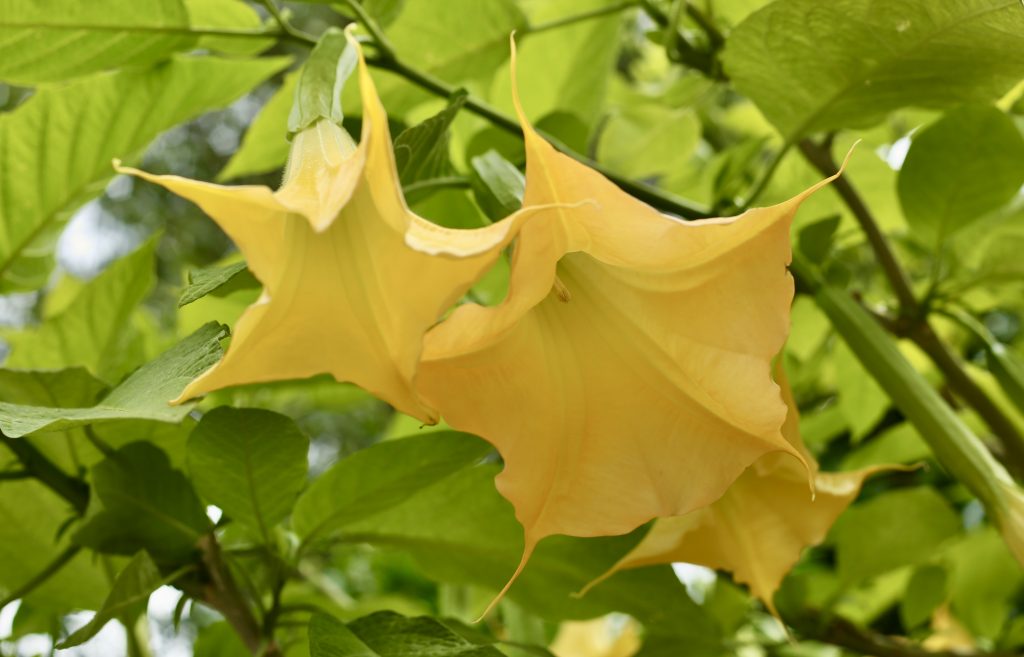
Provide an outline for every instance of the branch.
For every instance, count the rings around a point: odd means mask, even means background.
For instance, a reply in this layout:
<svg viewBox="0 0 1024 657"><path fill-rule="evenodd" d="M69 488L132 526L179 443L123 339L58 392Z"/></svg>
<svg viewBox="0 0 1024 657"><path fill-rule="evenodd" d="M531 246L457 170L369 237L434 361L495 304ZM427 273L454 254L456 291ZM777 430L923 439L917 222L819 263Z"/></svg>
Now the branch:
<svg viewBox="0 0 1024 657"><path fill-rule="evenodd" d="M84 482L65 473L44 455L29 441L25 439L13 439L0 432L0 440L18 459L21 463L24 471L70 503L77 515L84 515L89 499L89 487Z"/></svg>
<svg viewBox="0 0 1024 657"><path fill-rule="evenodd" d="M927 318L928 308L919 303L912 290L910 280L872 214L847 177L843 176L831 183L861 226L876 257L899 302L899 316L887 328L901 327L895 335L909 339L925 352L942 373L949 388L975 410L999 441L1003 459L1010 470L1018 477L1024 476L1024 436L1013 421L970 376L962 362L949 346L934 331ZM838 171L827 142L822 146L804 138L799 143L800 150L808 161L826 177Z"/></svg>
<svg viewBox="0 0 1024 657"><path fill-rule="evenodd" d="M640 6L642 0L627 0L625 1L558 19L528 27L522 30L520 34L527 35L536 34L569 26L582 22L595 19Z"/></svg>
<svg viewBox="0 0 1024 657"><path fill-rule="evenodd" d="M289 39L304 45L316 45L316 40L313 36L295 28L280 11L273 0L261 0L262 5L279 26L281 31L278 36Z"/></svg>
<svg viewBox="0 0 1024 657"><path fill-rule="evenodd" d="M870 655L874 657L1011 657L1017 653L1005 652L976 652L957 650L944 650L932 651L901 637L894 637L863 628L839 616L831 616L827 618L819 612L808 612L804 617L791 624L804 637L844 648L859 654Z"/></svg>
<svg viewBox="0 0 1024 657"><path fill-rule="evenodd" d="M24 597L46 582L57 573L80 552L81 547L77 545L71 545L61 553L49 564L45 568L12 592L6 597L0 600L0 611L8 605Z"/></svg>

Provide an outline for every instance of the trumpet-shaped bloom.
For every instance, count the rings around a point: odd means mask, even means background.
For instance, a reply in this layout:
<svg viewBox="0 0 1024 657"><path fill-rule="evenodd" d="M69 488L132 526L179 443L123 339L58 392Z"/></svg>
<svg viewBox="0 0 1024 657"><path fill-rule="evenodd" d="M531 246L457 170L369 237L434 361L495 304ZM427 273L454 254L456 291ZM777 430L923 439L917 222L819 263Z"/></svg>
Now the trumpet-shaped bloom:
<svg viewBox="0 0 1024 657"><path fill-rule="evenodd" d="M769 452L786 452L796 464L804 457L780 433L787 409L771 376L770 363L785 342L794 283L786 268L791 256L788 226L800 203L815 187L784 203L731 218L684 222L663 214L627 195L596 171L556 151L528 123L514 95L524 133L527 158L525 205L561 206L524 224L514 250L508 297L496 308L465 304L427 334L419 381L421 392L455 428L480 435L497 447L506 462L496 486L513 505L526 534L522 568L537 542L548 535L594 536L624 534L655 517L682 515L716 501L748 465Z"/></svg>
<svg viewBox="0 0 1024 657"><path fill-rule="evenodd" d="M119 169L159 184L197 204L225 230L247 259L248 265L264 287L262 297L239 318L225 358L186 387L178 402L227 386L306 377L326 372L341 381L353 381L407 413L428 422L436 421L436 412L419 398L412 385L424 333L489 267L513 235L522 213L478 230L450 230L428 222L409 211L401 192L386 115L360 51L358 77L363 105L362 136L357 146L343 129L324 119L294 137L284 184L277 192L262 186L223 186L171 176L156 176L133 169ZM351 47L360 47L350 36Z"/></svg>
<svg viewBox="0 0 1024 657"><path fill-rule="evenodd" d="M748 585L752 594L758 597L774 615L778 616L772 600L784 577L799 559L804 548L819 544L840 515L857 496L865 479L876 472L899 466L877 466L850 472L819 473L816 461L806 449L799 434L798 413L780 367L777 372L789 410L783 432L792 445L801 452L814 473L815 497L808 495L805 471L792 459L774 453L764 456L738 478L722 498L711 505L682 516L659 519L640 543L599 579L588 585L588 589L620 570L677 562L686 562L731 571L737 581Z"/></svg>

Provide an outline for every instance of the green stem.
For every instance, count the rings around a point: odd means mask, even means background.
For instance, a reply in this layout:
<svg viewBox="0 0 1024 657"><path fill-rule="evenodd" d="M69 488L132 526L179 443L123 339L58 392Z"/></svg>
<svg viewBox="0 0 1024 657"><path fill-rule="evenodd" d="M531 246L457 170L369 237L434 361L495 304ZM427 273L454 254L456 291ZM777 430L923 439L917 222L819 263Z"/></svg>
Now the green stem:
<svg viewBox="0 0 1024 657"><path fill-rule="evenodd" d="M73 545L68 547L41 571L0 601L0 611L8 605L24 597L45 583L56 574L80 552L81 546Z"/></svg>
<svg viewBox="0 0 1024 657"><path fill-rule="evenodd" d="M1019 477L1024 475L1024 434L1013 421L969 375L963 364L946 342L941 339L928 322L928 308L919 302L913 292L909 277L898 261L890 244L874 217L846 175L833 181L833 186L861 226L876 257L898 300L900 316L889 325L898 336L910 339L925 352L941 372L951 390L975 410L988 426L1000 444L1006 464ZM819 145L805 138L799 142L799 148L809 162L824 175L831 176L838 170L832 157L829 140Z"/></svg>
<svg viewBox="0 0 1024 657"><path fill-rule="evenodd" d="M825 284L809 264L797 257L791 267L803 286L811 290L817 303L861 363L928 443L941 464L982 502L990 516L1003 532L1018 558L1023 560L1020 518L1014 519L1024 498L1006 470L928 383L910 364L900 352L892 339L875 319L845 292Z"/></svg>
<svg viewBox="0 0 1024 657"><path fill-rule="evenodd" d="M298 43L315 45L317 40L313 36L295 28L280 11L273 0L260 0L262 4L281 29L281 36L288 38Z"/></svg>
<svg viewBox="0 0 1024 657"><path fill-rule="evenodd" d="M381 28L373 17L368 14L362 5L358 0L343 0L352 10L356 15L358 21L369 33L379 53L382 58L392 60L396 59L395 51Z"/></svg>
<svg viewBox="0 0 1024 657"><path fill-rule="evenodd" d="M594 9L590 11L584 12L527 27L519 32L524 35L532 35L554 30L621 12L628 9L637 7L641 4L641 0L628 0L623 2Z"/></svg>

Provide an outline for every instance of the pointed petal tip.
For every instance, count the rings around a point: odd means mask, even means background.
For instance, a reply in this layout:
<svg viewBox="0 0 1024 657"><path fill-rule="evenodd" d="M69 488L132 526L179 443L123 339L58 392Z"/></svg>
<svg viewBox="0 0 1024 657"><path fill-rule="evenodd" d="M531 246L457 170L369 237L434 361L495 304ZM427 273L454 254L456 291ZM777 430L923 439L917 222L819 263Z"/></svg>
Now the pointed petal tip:
<svg viewBox="0 0 1024 657"><path fill-rule="evenodd" d="M472 623L477 624L484 620L497 606L500 603L524 570L537 544L538 540L527 534L524 540L524 548L520 562L513 574L501 590L478 617Z"/></svg>

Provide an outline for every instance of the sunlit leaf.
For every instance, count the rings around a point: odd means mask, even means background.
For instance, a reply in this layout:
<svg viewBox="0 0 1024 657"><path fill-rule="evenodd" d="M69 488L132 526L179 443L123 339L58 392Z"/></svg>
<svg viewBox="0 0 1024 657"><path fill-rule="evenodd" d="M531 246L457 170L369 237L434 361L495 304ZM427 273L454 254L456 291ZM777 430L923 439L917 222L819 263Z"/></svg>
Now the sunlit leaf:
<svg viewBox="0 0 1024 657"><path fill-rule="evenodd" d="M998 98L1024 76L1024 14L1015 0L959 0L951 3L920 0L880 3L869 0L778 0L751 15L731 33L724 56L725 66L737 89L750 97L786 137L797 138L816 131L874 125L895 109L908 106L944 108L967 102L989 102Z"/></svg>

